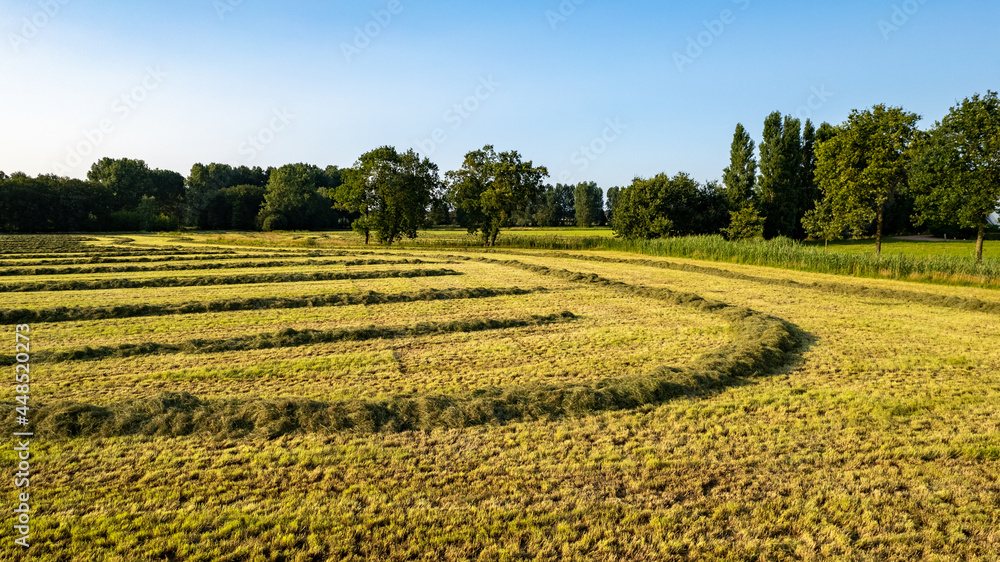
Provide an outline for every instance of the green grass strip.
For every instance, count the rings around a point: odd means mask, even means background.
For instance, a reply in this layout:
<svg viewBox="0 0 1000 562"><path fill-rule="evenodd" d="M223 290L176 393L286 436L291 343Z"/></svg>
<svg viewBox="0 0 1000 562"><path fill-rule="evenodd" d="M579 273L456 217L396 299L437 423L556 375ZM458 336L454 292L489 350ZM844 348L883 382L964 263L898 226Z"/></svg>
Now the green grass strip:
<svg viewBox="0 0 1000 562"><path fill-rule="evenodd" d="M141 265L102 265L86 267L26 267L10 268L0 272L0 276L57 275L66 275L111 273L178 271L189 271L223 269L269 268L304 266L332 266L337 265L348 266L385 265L415 265L441 262L428 261L417 259L396 259L392 260L380 259L325 260L308 259L301 261L284 260L272 261L253 261L171 264Z"/></svg>
<svg viewBox="0 0 1000 562"><path fill-rule="evenodd" d="M634 241L605 237L524 236L506 234L497 239L497 247L526 249L575 251L586 250L619 251L658 257L685 258L862 277L918 280L941 284L965 286L1000 286L1000 259L986 259L978 266L972 257L944 256L917 256L898 254L877 256L873 253L841 253L834 251L826 252L820 247L807 245L787 239L734 241L728 241L718 235L682 237ZM476 249L464 241L427 239L415 244L406 243L401 245L427 247Z"/></svg>
<svg viewBox="0 0 1000 562"><path fill-rule="evenodd" d="M924 305L995 314L1000 314L1000 302L989 302L974 298L947 296L921 292L869 287L853 284L826 282L816 282L804 283L789 279L754 276L724 269L687 264L682 264L661 260L651 260L612 258L602 256L567 254L549 254L548 257L559 257L587 261L634 265L681 271L767 285L773 285L805 290L812 290L835 295L882 299L886 298Z"/></svg>
<svg viewBox="0 0 1000 562"><path fill-rule="evenodd" d="M541 325L571 320L576 317L570 312L516 319L467 319L445 322L421 322L407 326L385 327L372 326L329 330L297 330L288 328L275 332L249 335L223 339L196 339L178 343L162 343L152 342L81 348L58 351L46 350L34 353L32 357L35 363L44 363L74 361L93 361L108 358L118 358L154 354L169 354L176 353L199 354L295 347L344 341L363 341L377 339L386 339L458 332L472 332ZM3 362L6 366L14 364L14 357L5 356Z"/></svg>
<svg viewBox="0 0 1000 562"><path fill-rule="evenodd" d="M0 285L0 292L69 291L144 288L179 287L300 282L392 278L407 278L462 275L462 273L447 269L415 269L410 270L361 271L349 272L282 273L260 274L247 274L235 276L205 276L186 278L166 277L140 280L114 279L87 281L50 281Z"/></svg>
<svg viewBox="0 0 1000 562"><path fill-rule="evenodd" d="M421 291L389 294L371 291L356 293L347 293L308 295L292 297L261 297L182 302L178 303L122 305L99 307L60 307L37 309L0 310L0 323L13 324L48 322L85 321L180 314L194 314L254 310L384 304L440 300L474 299L516 295L525 295L542 289L528 290L515 288L467 288L427 289ZM0 356L0 361L4 361L6 356Z"/></svg>

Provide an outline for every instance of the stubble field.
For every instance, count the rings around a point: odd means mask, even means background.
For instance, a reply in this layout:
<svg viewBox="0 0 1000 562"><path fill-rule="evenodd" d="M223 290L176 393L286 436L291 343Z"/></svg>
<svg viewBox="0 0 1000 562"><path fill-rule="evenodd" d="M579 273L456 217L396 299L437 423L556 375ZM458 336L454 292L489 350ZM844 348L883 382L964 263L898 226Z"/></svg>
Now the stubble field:
<svg viewBox="0 0 1000 562"><path fill-rule="evenodd" d="M71 237L3 237L0 307L10 344L0 359L12 372L14 324L29 322L32 334L33 514L31 557L50 560L375 560L992 559L1000 548L1000 348L1000 294L995 290L846 277L610 252L501 251L232 246L168 237L136 236L73 241ZM2 429L14 432L14 379L0 388ZM17 559L8 513L0 559ZM6 453L2 470L14 473L14 455Z"/></svg>

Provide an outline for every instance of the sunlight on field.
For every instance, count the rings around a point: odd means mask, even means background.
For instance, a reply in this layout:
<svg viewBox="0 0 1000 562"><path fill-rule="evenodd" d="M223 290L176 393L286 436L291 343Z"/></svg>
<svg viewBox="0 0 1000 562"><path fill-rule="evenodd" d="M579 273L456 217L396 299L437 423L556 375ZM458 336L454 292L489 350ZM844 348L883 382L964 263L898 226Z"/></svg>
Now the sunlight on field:
<svg viewBox="0 0 1000 562"><path fill-rule="evenodd" d="M951 256L967 258L975 257L975 240L969 241L913 241L889 238L883 241L882 252L888 255L902 254L914 256ZM875 244L873 240L831 242L828 251L842 253L873 253L875 249ZM1000 259L1000 241L984 241L984 257L988 259ZM822 243L814 243L817 247L822 247Z"/></svg>
<svg viewBox="0 0 1000 562"><path fill-rule="evenodd" d="M67 241L39 242L35 253L17 253L19 273L0 277L0 286L113 280L121 271L74 271L82 267L147 268L127 275L152 285L166 280L339 272L358 274L346 279L80 290L64 284L0 293L0 309L57 318L33 323L32 413L38 418L35 535L38 557L55 559L334 560L433 558L446 560L863 559L987 559L1000 549L1000 468L1000 347L1000 293L990 290L867 279L616 252L345 247L322 235L308 248L293 234L103 237L83 250ZM5 429L12 430L14 397L10 386L0 389ZM369 278L366 274L426 270L421 277ZM787 354L769 339L783 334L796 338ZM89 256L87 264L57 257L61 250ZM206 245L195 240L239 240L243 245ZM26 268L63 268L33 276Z"/></svg>

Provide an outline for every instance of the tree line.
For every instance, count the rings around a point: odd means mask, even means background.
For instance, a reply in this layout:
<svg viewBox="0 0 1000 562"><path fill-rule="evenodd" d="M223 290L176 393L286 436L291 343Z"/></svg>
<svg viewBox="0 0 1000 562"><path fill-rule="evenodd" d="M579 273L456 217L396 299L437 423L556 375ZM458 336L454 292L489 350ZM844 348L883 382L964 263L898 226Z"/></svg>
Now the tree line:
<svg viewBox="0 0 1000 562"><path fill-rule="evenodd" d="M919 115L886 105L853 111L842 125L815 124L775 112L765 118L759 147L742 124L737 124L722 181L698 182L686 173L632 179L630 186L601 189L594 182L548 185L548 169L525 160L517 151L497 152L491 144L467 153L460 168L441 174L436 164L411 149L403 153L388 145L366 152L349 168L293 164L267 169L196 163L186 178L175 172L149 168L143 160L104 158L92 166L85 181L50 175L0 174L0 230L8 232L171 230L184 226L205 229L272 230L354 229L369 242L392 244L430 225L459 225L480 236L484 245L494 245L502 228L513 226L611 226L617 236L630 239L721 233L731 240L780 237L825 240L874 235L877 253L884 235L924 228L939 233L976 235L979 261L991 214L998 211L1000 196L1000 102L995 92L964 99L928 131L918 130Z"/></svg>
<svg viewBox="0 0 1000 562"><path fill-rule="evenodd" d="M813 123L775 112L766 117L759 148L743 125L737 124L730 150L730 165L724 169L722 185L711 182L700 186L685 174L636 180L617 195L619 202L613 207L611 226L620 237L643 239L718 231L731 240L781 237L830 241L849 237L875 236L875 251L880 254L883 236L923 228L937 234L976 238L976 261L982 263L983 242L991 228L990 215L1000 211L1000 104L996 92L988 91L986 95L975 95L952 107L947 116L928 130L918 130L919 114L880 104L866 110L854 110L845 122L836 126L824 123L817 128Z"/></svg>
<svg viewBox="0 0 1000 562"><path fill-rule="evenodd" d="M319 230L354 229L367 240L390 245L404 237L415 237L418 229L436 225L459 225L481 234L485 243L494 243L501 228L509 226L591 226L607 224L602 190L593 182L552 186L541 182L548 174L546 168L524 161L516 151L497 153L491 145L469 153L461 169L440 175L437 165L411 150L400 152L388 145L364 153L351 168L319 167L303 163L267 168L195 163L187 177L168 170L151 169L143 160L103 158L92 166L85 181L52 175L0 174L0 232L165 231L186 227L207 230Z"/></svg>

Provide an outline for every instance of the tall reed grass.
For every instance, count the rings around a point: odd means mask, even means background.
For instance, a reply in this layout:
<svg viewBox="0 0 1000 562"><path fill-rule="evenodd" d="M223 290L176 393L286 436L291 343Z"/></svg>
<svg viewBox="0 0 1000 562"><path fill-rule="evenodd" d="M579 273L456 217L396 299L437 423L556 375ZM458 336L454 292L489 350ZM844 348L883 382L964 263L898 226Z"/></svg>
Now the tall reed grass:
<svg viewBox="0 0 1000 562"><path fill-rule="evenodd" d="M503 235L497 241L497 247L554 250L602 250L626 252L657 257L685 258L781 268L819 273L924 281L950 284L1000 287L1000 260L986 260L977 265L973 257L941 256L884 255L829 252L788 239L741 241L728 241L717 235L629 241L617 238ZM455 247L468 247L467 243L460 240L425 241L424 246Z"/></svg>

